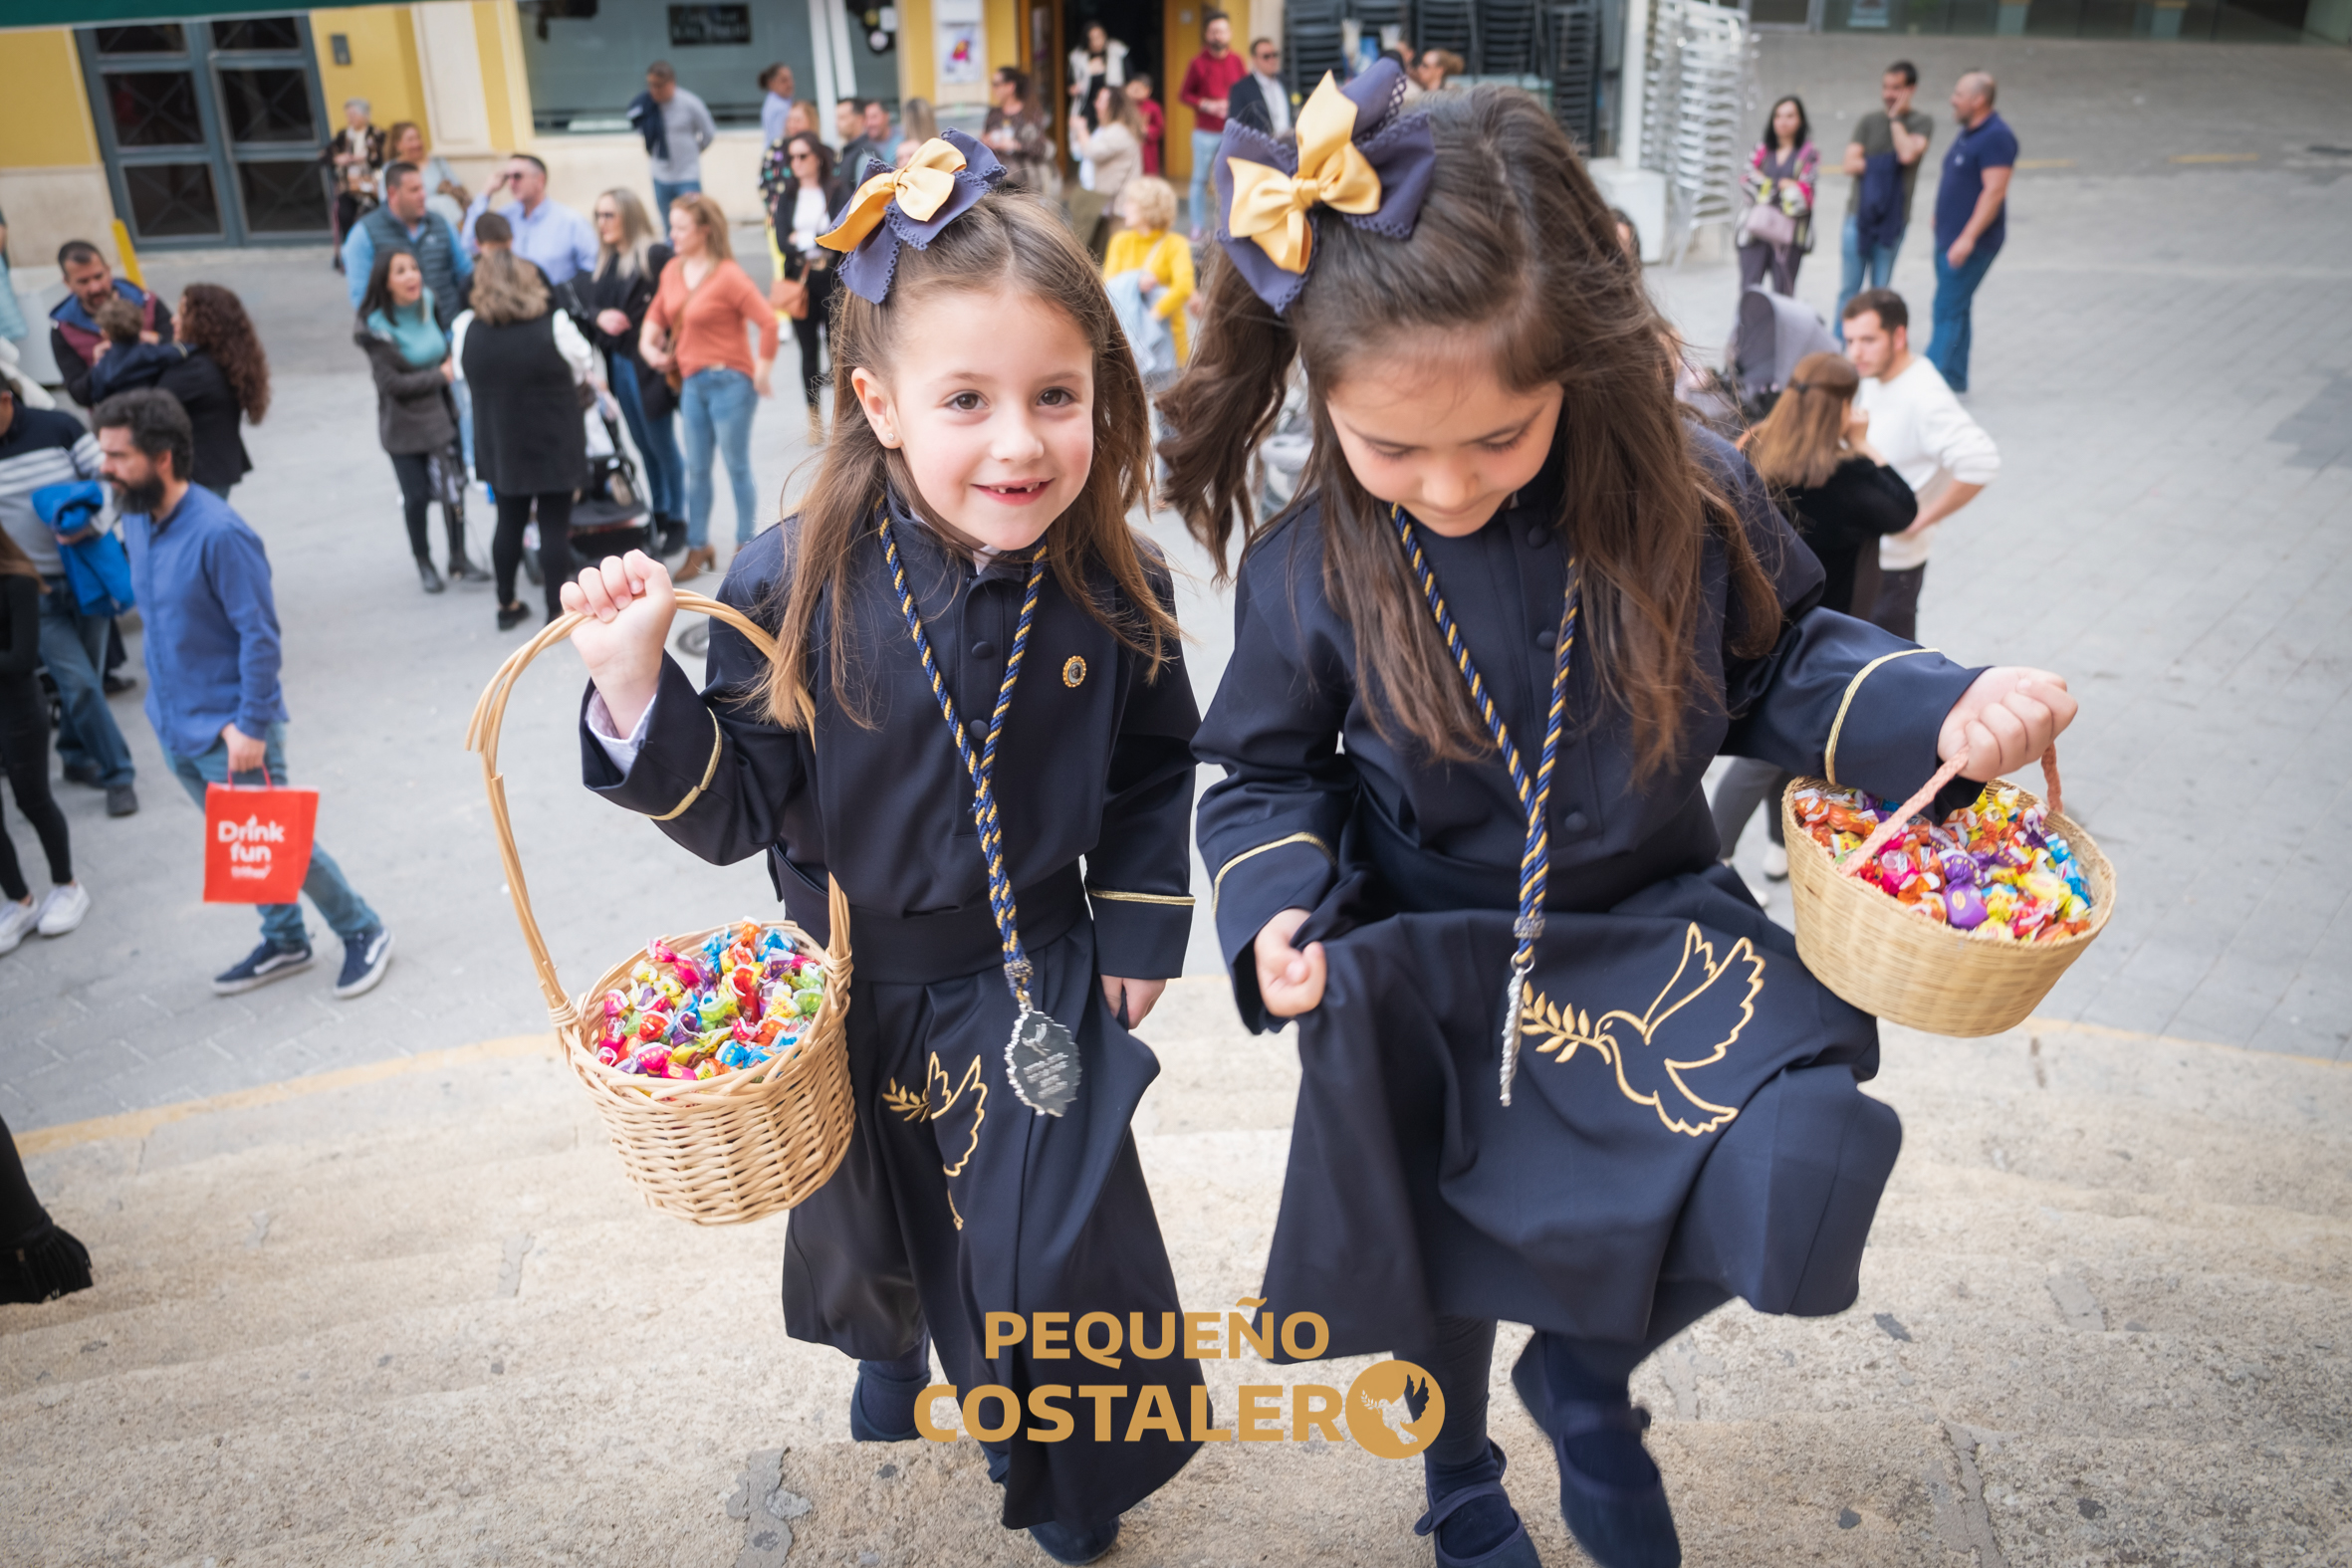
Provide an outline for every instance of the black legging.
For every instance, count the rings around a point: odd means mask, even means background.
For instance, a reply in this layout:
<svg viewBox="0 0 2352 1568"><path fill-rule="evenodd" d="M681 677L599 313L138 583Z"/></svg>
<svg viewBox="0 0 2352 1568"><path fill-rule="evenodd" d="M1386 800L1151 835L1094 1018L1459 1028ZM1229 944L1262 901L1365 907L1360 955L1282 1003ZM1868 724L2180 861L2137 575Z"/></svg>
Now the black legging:
<svg viewBox="0 0 2352 1568"><path fill-rule="evenodd" d="M569 491L520 496L501 491L496 496L497 518L493 547L493 565L500 605L516 603L516 579L522 557L524 532L536 503L540 538L540 561L549 620L562 614L560 595L562 584L574 574L573 556L569 542L569 521L574 499Z"/></svg>
<svg viewBox="0 0 2352 1568"><path fill-rule="evenodd" d="M390 458L401 489L406 529L413 556L420 560L429 560L428 512L435 499L430 471L431 455L423 453L390 453ZM455 565L462 555L462 510L443 502L446 533L449 539L451 563Z"/></svg>
<svg viewBox="0 0 2352 1568"><path fill-rule="evenodd" d="M67 821L50 788L48 712L35 675L0 676L0 764L4 766L18 808L35 829L47 857L52 881L61 884L73 881ZM0 826L0 894L20 903L30 892L6 829Z"/></svg>
<svg viewBox="0 0 2352 1568"><path fill-rule="evenodd" d="M819 407L822 387L825 377L822 369L818 343L821 330L829 337L828 319L834 281L833 272L812 270L803 274L808 286L808 309L805 317L792 323L800 350L807 403L812 410Z"/></svg>

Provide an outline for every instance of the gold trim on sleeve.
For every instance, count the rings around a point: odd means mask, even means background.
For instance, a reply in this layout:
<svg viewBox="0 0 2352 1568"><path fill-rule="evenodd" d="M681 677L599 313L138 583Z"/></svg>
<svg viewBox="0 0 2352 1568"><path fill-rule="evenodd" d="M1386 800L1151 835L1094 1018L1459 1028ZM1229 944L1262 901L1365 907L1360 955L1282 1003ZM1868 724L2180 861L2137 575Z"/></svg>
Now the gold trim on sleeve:
<svg viewBox="0 0 2352 1568"><path fill-rule="evenodd" d="M657 822L672 820L687 810L709 786L715 777L723 748L723 735L715 713L710 713L714 732L713 745L705 771L699 784L684 796L672 810L650 818Z"/></svg>
<svg viewBox="0 0 2352 1568"><path fill-rule="evenodd" d="M1843 723L1856 693L1864 681L1881 666L1893 660L1917 654L1941 652L1938 648L1916 647L1881 655L1866 664L1851 678L1840 701L1827 741L1824 756L1824 775L1830 785L1837 786L1839 783L1835 763L1835 755Z"/></svg>
<svg viewBox="0 0 2352 1568"><path fill-rule="evenodd" d="M1261 854L1294 844L1302 843L1312 845L1335 867L1336 859L1328 844L1316 835L1302 831L1245 850L1228 860L1217 872L1212 889L1212 907L1215 908L1226 876L1238 865Z"/></svg>
<svg viewBox="0 0 2352 1568"><path fill-rule="evenodd" d="M1109 890L1087 887L1085 891L1091 899L1101 900L1184 907L1191 907L1196 900L1190 895L1163 895Z"/></svg>

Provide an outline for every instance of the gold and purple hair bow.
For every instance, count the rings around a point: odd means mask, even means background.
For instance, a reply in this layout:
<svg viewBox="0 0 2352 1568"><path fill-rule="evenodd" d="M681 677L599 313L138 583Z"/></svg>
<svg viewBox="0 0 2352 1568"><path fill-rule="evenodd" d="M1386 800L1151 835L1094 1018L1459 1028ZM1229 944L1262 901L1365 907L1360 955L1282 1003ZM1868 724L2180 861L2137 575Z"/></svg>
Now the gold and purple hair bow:
<svg viewBox="0 0 2352 1568"><path fill-rule="evenodd" d="M1298 113L1294 147L1229 119L1211 170L1222 220L1216 237L1255 292L1279 313L1286 310L1302 288L1313 259L1317 208L1328 208L1355 227L1399 239L1411 236L1434 169L1435 142L1425 115L1401 113L1405 78L1396 63L1385 59L1342 89L1328 73Z"/></svg>
<svg viewBox="0 0 2352 1568"><path fill-rule="evenodd" d="M869 172L818 243L845 256L837 274L841 284L873 304L886 300L902 242L924 250L950 222L961 216L1002 181L1007 171L989 148L961 131L950 129L922 144L906 168L898 171L869 158Z"/></svg>

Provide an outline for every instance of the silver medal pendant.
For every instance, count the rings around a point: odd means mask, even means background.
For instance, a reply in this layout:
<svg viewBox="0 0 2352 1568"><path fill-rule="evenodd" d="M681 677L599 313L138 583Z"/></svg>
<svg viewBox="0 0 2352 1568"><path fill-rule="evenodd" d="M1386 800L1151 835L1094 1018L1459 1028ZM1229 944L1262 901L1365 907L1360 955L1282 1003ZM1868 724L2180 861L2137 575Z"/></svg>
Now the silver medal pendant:
<svg viewBox="0 0 2352 1568"><path fill-rule="evenodd" d="M1080 1063L1074 1039L1069 1030L1046 1013L1024 1006L1019 1015L1005 1057L1015 1095L1036 1113L1059 1117L1075 1098L1080 1080Z"/></svg>
<svg viewBox="0 0 2352 1568"><path fill-rule="evenodd" d="M1500 1076L1500 1103L1507 1108L1513 1104L1513 1085L1519 1063L1521 1038L1520 1013L1529 967L1515 964L1507 987L1502 1030Z"/></svg>

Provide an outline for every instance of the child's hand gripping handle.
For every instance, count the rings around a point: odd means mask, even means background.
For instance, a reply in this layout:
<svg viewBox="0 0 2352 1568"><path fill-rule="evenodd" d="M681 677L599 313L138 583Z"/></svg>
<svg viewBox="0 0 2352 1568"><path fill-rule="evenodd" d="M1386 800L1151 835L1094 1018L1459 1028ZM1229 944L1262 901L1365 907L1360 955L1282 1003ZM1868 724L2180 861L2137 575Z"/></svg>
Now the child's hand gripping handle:
<svg viewBox="0 0 2352 1568"><path fill-rule="evenodd" d="M631 729L657 683L662 644L676 609L698 612L726 622L769 658L774 658L776 643L766 631L734 608L700 594L673 589L660 563L632 553L629 561L643 559L653 569L640 577L650 583L657 575L659 602L652 591L631 590L626 602L607 600L614 612L608 619L570 609L502 663L479 700L468 727L467 748L480 754L506 880L550 1014L560 1032L577 1030L581 1016L575 1003L566 995L534 914L513 831L497 754L504 713L520 673L545 650L564 640L605 638L599 653L606 661L641 655L643 639L650 635L653 673L638 707L624 722ZM847 911L836 884L832 890L832 948L845 967ZM616 567L626 576L628 561L608 560L583 576ZM586 588L574 582L564 589L567 606ZM619 719L619 708L608 693L605 700ZM633 611L637 617L622 631L620 624Z"/></svg>
<svg viewBox="0 0 2352 1568"><path fill-rule="evenodd" d="M629 734L653 699L659 684L664 645L680 598L665 565L641 551L632 551L622 558L607 557L561 586L562 603L569 615L579 617L572 638L621 736Z"/></svg>
<svg viewBox="0 0 2352 1568"><path fill-rule="evenodd" d="M2052 816L2062 814L2062 796L2055 750L2055 737L2069 725L2078 708L2062 677L2044 671L2019 667L1996 667L1983 672L1946 716L1938 742L1945 763L1925 784L1890 815L1838 868L1845 874L1856 874L1965 769L1970 779L1995 780L2038 758L2044 775L2046 809Z"/></svg>

